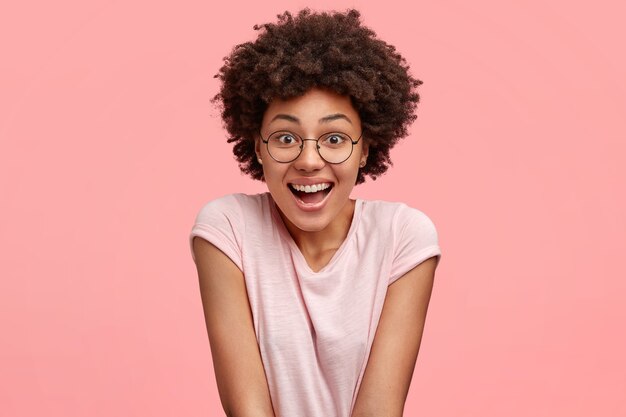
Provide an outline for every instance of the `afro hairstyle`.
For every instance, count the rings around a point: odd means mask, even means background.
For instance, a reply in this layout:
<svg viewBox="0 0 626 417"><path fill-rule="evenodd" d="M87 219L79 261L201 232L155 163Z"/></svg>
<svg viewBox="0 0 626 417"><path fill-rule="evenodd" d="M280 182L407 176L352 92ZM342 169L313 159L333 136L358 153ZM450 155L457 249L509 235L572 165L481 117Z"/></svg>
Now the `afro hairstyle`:
<svg viewBox="0 0 626 417"><path fill-rule="evenodd" d="M254 137L260 132L263 116L273 98L287 99L300 96L315 87L328 89L336 93L349 96L362 121L363 136L369 144L368 163L359 170L356 184L364 183L366 174L374 180L386 171L391 163L389 151L400 140L408 135L407 128L417 117L415 113L420 97L416 90L423 82L410 76L407 62L394 47L377 38L375 32L361 24L359 11L352 9L345 12L312 12L307 8L300 11L295 17L287 11L278 15L278 22L255 25L254 29L260 32L256 40L235 46L215 77L221 81L220 91L211 100L219 106L225 128L230 136L227 141L234 144L233 151L242 172L257 180L264 181L262 166L257 160L254 145Z"/></svg>

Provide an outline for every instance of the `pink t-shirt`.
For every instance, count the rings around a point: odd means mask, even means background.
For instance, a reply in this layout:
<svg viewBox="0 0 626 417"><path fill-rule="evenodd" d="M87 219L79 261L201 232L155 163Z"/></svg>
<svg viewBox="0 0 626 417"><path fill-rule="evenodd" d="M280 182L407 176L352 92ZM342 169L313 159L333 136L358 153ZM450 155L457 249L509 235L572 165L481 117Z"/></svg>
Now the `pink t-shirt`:
<svg viewBox="0 0 626 417"><path fill-rule="evenodd" d="M326 266L317 272L313 272L286 228L270 193L256 195L234 194L225 196L207 203L198 214L190 236L190 246L194 236L202 237L224 252L243 272L253 317L254 328L259 346L276 417L349 417L365 370L386 294L388 285L428 258L441 255L437 232L433 223L423 212L401 203L357 199L352 223L346 239Z"/></svg>

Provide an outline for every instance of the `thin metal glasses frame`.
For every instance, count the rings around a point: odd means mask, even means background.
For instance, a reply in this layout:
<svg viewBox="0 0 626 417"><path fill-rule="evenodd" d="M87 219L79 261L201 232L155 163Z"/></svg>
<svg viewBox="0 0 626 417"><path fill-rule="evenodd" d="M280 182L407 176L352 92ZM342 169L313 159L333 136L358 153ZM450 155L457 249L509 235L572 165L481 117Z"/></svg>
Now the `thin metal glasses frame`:
<svg viewBox="0 0 626 417"><path fill-rule="evenodd" d="M268 139L264 139L260 131L259 130L259 134L263 143L266 144L266 148L271 158L277 162L282 163L289 163L294 161L299 158L302 153L304 146L304 141L312 141L316 142L316 150L319 156L326 162L330 164L340 164L344 162L350 158L352 154L355 146L362 138L363 131L355 142L348 134L342 132L338 132L332 131L324 133L316 139L303 138L299 135L293 132L284 130L279 130L271 133L268 137ZM299 145L300 151L296 157L288 161L280 161L275 158L271 153L269 149L269 137L279 132L285 132L291 134L298 138L303 142ZM349 155L343 160L339 162L331 162L327 160L321 155L320 150L319 140L328 135L334 133L335 133L347 136L349 138L352 145Z"/></svg>

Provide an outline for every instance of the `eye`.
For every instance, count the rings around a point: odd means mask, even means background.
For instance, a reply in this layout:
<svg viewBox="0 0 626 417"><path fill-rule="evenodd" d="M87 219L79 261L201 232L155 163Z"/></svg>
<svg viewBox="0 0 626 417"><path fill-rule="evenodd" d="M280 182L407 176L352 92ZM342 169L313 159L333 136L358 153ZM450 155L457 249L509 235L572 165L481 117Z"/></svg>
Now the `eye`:
<svg viewBox="0 0 626 417"><path fill-rule="evenodd" d="M291 134L289 134L285 133L287 134L282 134L277 137L278 141L284 144L290 144L296 141L295 137Z"/></svg>
<svg viewBox="0 0 626 417"><path fill-rule="evenodd" d="M324 145L329 146L337 146L344 145L346 141L348 141L349 140L347 136L347 135L340 133L330 133L326 135L325 135L322 141Z"/></svg>
<svg viewBox="0 0 626 417"><path fill-rule="evenodd" d="M271 142L279 146L284 146L295 145L299 144L299 138L295 134L285 131L287 132L277 132L270 137Z"/></svg>

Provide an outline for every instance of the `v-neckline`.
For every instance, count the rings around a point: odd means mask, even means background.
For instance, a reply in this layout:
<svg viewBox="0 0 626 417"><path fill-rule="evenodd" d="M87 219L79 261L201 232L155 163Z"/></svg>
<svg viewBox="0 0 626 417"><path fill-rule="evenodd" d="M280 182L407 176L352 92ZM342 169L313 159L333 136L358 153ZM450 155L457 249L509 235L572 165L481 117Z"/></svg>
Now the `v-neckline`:
<svg viewBox="0 0 626 417"><path fill-rule="evenodd" d="M309 275L317 275L322 274L330 270L344 251L355 232L360 222L361 212L363 200L359 198L355 199L355 206L350 227L346 236L343 242L335 252L327 264L317 271L313 271L307 260L289 232L279 212L275 202L268 191L266 194L271 210L271 214L278 229L280 234L290 247L291 251Z"/></svg>

